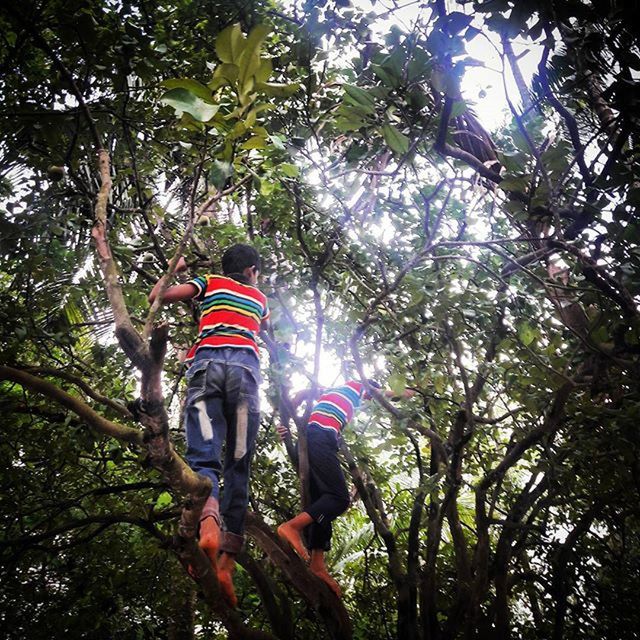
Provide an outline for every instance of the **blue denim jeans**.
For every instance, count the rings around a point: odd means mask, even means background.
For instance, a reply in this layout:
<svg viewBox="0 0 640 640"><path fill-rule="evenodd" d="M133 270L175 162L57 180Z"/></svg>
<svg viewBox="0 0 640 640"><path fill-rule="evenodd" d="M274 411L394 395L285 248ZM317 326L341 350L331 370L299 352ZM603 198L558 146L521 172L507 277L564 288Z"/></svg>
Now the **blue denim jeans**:
<svg viewBox="0 0 640 640"><path fill-rule="evenodd" d="M220 501L220 511L226 531L242 537L248 500L250 465L254 450L260 419L258 389L260 378L258 357L251 350L235 348L204 348L199 350L187 373L188 386L185 408L185 423L187 447L186 458L191 468L209 478L212 483L212 495ZM220 500L220 476L223 480L223 494Z"/></svg>

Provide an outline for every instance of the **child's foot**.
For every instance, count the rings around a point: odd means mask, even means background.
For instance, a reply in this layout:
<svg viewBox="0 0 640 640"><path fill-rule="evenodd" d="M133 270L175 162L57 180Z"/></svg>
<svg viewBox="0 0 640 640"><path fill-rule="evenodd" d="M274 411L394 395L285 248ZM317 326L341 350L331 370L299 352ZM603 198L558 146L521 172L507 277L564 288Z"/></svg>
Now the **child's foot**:
<svg viewBox="0 0 640 640"><path fill-rule="evenodd" d="M287 542L305 562L309 562L309 554L305 547L299 530L291 526L287 522L278 527L277 532L280 538Z"/></svg>
<svg viewBox="0 0 640 640"><path fill-rule="evenodd" d="M235 558L223 552L218 562L217 575L218 582L223 596L229 606L233 608L237 608L238 602L235 592L233 582L233 575L235 567Z"/></svg>
<svg viewBox="0 0 640 640"><path fill-rule="evenodd" d="M219 570L217 573L218 582L223 596L229 606L233 608L237 608L238 602L237 597L235 593L232 574L228 572Z"/></svg>
<svg viewBox="0 0 640 640"><path fill-rule="evenodd" d="M339 598L341 598L341 589L337 582L328 574L326 570L319 569L315 569L312 567L310 567L311 571L319 578L324 581L335 594Z"/></svg>
<svg viewBox="0 0 640 640"><path fill-rule="evenodd" d="M217 559L220 543L220 529L218 524L213 517L205 517L200 523L199 547L206 553L215 571L217 565Z"/></svg>

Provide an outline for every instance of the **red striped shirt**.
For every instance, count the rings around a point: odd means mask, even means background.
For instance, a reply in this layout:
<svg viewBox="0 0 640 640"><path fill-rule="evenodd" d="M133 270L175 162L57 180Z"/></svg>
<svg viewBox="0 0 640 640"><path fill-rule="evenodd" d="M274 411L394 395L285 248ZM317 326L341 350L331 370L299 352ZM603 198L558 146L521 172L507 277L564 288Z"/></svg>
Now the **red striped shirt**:
<svg viewBox="0 0 640 640"><path fill-rule="evenodd" d="M207 275L189 281L199 290L194 298L199 302L201 316L200 317L198 338L187 355L187 362L193 359L198 349L205 347L222 348L226 347L252 349L258 356L258 348L256 339L261 323L269 317L269 313L266 296L256 287L238 282L225 276Z"/></svg>
<svg viewBox="0 0 640 640"><path fill-rule="evenodd" d="M330 428L339 433L352 418L361 401L365 391L363 385L359 382L352 380L339 387L328 389L319 399L313 409L308 422L326 428Z"/></svg>

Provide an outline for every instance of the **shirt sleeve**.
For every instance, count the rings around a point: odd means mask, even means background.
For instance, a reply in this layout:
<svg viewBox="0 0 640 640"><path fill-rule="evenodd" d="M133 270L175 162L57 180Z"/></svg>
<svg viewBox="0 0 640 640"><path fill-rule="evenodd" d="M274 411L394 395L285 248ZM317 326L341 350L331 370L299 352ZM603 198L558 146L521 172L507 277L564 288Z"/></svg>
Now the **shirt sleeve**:
<svg viewBox="0 0 640 640"><path fill-rule="evenodd" d="M266 296L265 295L263 311L262 313L261 322L265 322L269 319L271 314Z"/></svg>
<svg viewBox="0 0 640 640"><path fill-rule="evenodd" d="M193 299L198 301L202 301L204 297L207 288L208 276L199 276L192 279L186 284L192 284L197 288L197 292Z"/></svg>
<svg viewBox="0 0 640 640"><path fill-rule="evenodd" d="M365 393L365 389L363 384L359 382L354 380L351 380L346 384L352 388L361 396Z"/></svg>

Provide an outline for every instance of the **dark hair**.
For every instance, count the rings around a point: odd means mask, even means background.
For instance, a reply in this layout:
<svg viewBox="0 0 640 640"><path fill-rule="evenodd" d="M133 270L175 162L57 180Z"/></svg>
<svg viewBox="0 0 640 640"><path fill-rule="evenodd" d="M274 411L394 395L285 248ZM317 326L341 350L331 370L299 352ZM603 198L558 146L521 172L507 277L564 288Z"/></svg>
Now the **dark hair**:
<svg viewBox="0 0 640 640"><path fill-rule="evenodd" d="M259 254L255 248L249 245L243 244L236 244L227 249L222 256L222 269L225 276L231 277L242 282L247 280L243 273L245 268L255 266L257 270L261 270L261 263Z"/></svg>

